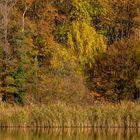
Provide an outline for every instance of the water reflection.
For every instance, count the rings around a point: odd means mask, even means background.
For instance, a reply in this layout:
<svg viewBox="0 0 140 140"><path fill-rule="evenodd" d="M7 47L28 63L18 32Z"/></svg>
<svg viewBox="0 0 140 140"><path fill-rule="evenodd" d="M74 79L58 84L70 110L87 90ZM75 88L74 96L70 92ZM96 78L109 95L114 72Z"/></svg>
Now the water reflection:
<svg viewBox="0 0 140 140"><path fill-rule="evenodd" d="M0 140L139 140L140 138L140 131L136 129L126 129L128 130L122 129L84 129L1 129L0 132Z"/></svg>

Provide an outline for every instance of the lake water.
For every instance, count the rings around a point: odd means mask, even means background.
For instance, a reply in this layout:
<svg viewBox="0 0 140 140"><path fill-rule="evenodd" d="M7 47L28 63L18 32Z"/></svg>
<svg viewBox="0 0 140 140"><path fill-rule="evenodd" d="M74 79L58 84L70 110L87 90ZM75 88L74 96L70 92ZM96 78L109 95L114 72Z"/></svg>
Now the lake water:
<svg viewBox="0 0 140 140"><path fill-rule="evenodd" d="M103 129L1 129L0 132L0 140L140 140L140 132L139 130L131 129L126 130L122 129L111 129L107 130Z"/></svg>

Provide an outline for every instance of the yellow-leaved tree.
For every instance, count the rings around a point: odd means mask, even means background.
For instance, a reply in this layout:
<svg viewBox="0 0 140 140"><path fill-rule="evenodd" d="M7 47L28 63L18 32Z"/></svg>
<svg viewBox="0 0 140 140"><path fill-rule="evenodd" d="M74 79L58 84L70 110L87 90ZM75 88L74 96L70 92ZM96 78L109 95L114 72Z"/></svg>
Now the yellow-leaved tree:
<svg viewBox="0 0 140 140"><path fill-rule="evenodd" d="M78 62L83 69L87 64L90 68L94 62L96 56L105 52L106 51L106 47L105 38L101 35L96 32L94 28L89 25L88 23L84 22L82 22L76 21L72 23L70 31L68 34L68 45L72 51L73 53L77 58Z"/></svg>

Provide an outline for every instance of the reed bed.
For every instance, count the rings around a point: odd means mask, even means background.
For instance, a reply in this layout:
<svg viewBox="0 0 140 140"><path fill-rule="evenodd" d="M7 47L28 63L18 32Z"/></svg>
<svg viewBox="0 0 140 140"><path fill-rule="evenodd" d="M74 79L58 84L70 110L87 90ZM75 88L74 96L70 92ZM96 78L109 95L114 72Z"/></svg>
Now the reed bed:
<svg viewBox="0 0 140 140"><path fill-rule="evenodd" d="M139 128L140 126L140 102L127 102L125 101L120 104L105 103L97 102L93 104L95 105L89 106L71 105L67 105L63 103L60 103L52 105L46 106L44 105L40 106L34 105L22 107L16 106L11 106L7 104L3 103L0 104L0 127L32 127L53 128L91 128L89 127L96 128Z"/></svg>

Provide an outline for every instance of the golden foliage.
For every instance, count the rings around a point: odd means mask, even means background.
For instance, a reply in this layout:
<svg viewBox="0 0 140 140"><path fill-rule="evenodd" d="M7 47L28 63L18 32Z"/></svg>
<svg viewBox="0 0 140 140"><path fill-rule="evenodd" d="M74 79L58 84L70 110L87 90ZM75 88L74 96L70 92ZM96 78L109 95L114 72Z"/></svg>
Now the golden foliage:
<svg viewBox="0 0 140 140"><path fill-rule="evenodd" d="M68 44L73 53L77 58L81 66L84 67L85 65L86 64L90 66L94 63L94 58L98 55L106 51L106 47L105 38L101 35L96 33L95 29L88 24L84 22L78 22L76 21L72 23L70 33L69 31L68 38Z"/></svg>

